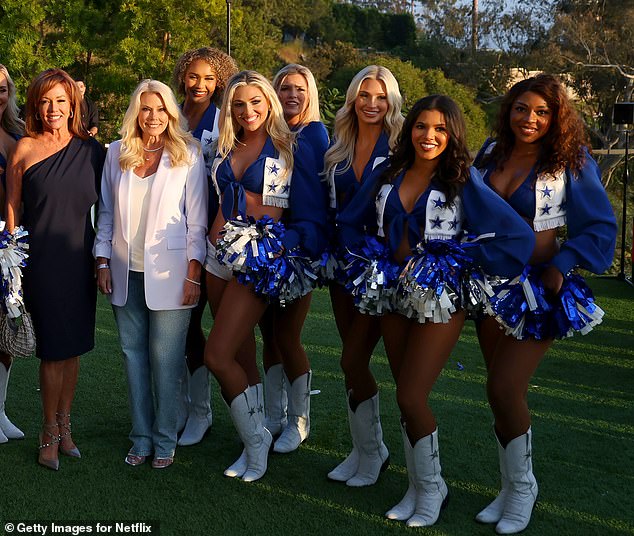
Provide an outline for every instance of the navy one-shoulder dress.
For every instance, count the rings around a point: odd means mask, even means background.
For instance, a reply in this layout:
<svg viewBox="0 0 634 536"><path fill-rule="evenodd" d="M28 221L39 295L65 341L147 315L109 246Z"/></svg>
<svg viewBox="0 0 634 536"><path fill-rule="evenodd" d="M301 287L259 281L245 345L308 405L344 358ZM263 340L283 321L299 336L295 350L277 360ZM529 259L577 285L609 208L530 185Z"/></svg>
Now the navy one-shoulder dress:
<svg viewBox="0 0 634 536"><path fill-rule="evenodd" d="M35 330L37 346L36 354L42 360L62 360L86 353L94 347L96 296L92 250L94 235L90 217L91 206L98 200L98 192L105 155L103 148L92 138L85 140L75 137L63 149L28 168L24 173L22 185L22 197L24 208L22 224L29 233L30 255L24 278L25 304L32 317Z"/></svg>

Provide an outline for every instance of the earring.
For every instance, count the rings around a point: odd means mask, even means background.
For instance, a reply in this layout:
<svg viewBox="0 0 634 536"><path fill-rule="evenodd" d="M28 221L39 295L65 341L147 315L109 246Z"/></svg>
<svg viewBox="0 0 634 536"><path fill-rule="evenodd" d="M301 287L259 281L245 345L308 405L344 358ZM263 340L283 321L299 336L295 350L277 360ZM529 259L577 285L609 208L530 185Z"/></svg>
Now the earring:
<svg viewBox="0 0 634 536"><path fill-rule="evenodd" d="M69 117L72 119L74 117L74 113L71 109Z"/></svg>
<svg viewBox="0 0 634 536"><path fill-rule="evenodd" d="M35 119L39 121L40 119L41 121L41 118L39 112L36 111L35 115Z"/></svg>

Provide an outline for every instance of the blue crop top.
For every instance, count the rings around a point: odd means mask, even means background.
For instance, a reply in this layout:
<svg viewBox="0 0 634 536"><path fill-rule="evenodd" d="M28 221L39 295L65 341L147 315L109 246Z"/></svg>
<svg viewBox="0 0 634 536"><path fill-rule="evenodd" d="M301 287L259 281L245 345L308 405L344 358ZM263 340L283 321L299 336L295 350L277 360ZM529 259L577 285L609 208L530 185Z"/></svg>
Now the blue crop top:
<svg viewBox="0 0 634 536"><path fill-rule="evenodd" d="M248 166L240 180L236 179L230 164L230 155L223 160L215 158L212 174L212 179L217 192L221 197L221 210L225 219L230 219L235 212L246 218L246 191L263 194L263 204L285 208L283 219L286 229L282 241L286 249L293 249L300 244L312 258L320 255L326 244L327 198L319 175L323 162L323 154L316 148L309 129L305 134L303 129L298 135L294 158L294 168L282 179L283 164L279 161L279 155L270 138L267 139L258 158Z"/></svg>
<svg viewBox="0 0 634 536"><path fill-rule="evenodd" d="M532 253L535 241L534 233L509 205L483 183L481 176L475 168L471 168L470 177L459 194L450 205L446 204L444 195L436 182L432 181L416 202L411 212L407 214L397 193L405 173L398 176L393 183L378 188L379 175L372 175L373 185L368 181L345 211L339 214L337 221L342 229L342 239L348 248L361 241L363 230L359 226L359 222L367 222L369 217L375 217L374 232L380 236L387 234L390 249L396 252L402 240L406 222L408 230L408 242L411 248L428 239L460 239L467 233L472 236L481 237L476 246L469 248L468 252L483 269L492 274L510 276L520 272Z"/></svg>
<svg viewBox="0 0 634 536"><path fill-rule="evenodd" d="M289 208L283 215L286 231L283 242L287 249L291 249L301 243L302 247L314 258L320 255L325 248L328 240L327 225L328 190L325 182L321 180L321 173L323 169L324 155L328 147L328 136L325 126L320 122L316 121L308 124L298 130L297 144L294 156L293 176L290 197Z"/></svg>
<svg viewBox="0 0 634 536"><path fill-rule="evenodd" d="M257 159L246 168L241 179L237 180L231 167L231 153L224 159L214 164L215 174L212 174L217 191L221 197L221 207L224 218L227 220L232 219L234 212L246 219L246 199L245 190L259 194L263 194L264 176L266 161L266 157L277 158L278 154L269 136L266 141ZM269 169L271 173L280 173L280 168L276 166ZM284 184L283 188L288 187Z"/></svg>
<svg viewBox="0 0 634 536"><path fill-rule="evenodd" d="M601 181L601 172L596 162L584 147L585 160L579 173L573 173L567 168L564 173L565 187L563 203L546 204L545 208L555 211L562 209L563 219L567 232L567 238L551 261L562 274L566 274L572 269L578 266L598 274L603 273L612 263L616 241L617 226L613 210ZM508 204L521 215L532 221L537 220L542 214L544 207L537 211L538 203L543 203L543 197L548 194L552 187L547 180L535 190L535 175L532 171L522 185L509 197ZM487 149L491 146L494 140L488 139L476 157L474 165L487 169L492 169L496 163L482 163Z"/></svg>
<svg viewBox="0 0 634 536"><path fill-rule="evenodd" d="M503 197L508 203L519 215L528 220L532 220L535 214L536 203L535 198L535 189L536 173L534 167L521 184L511 195L507 200ZM479 168L485 184L500 195L500 194L490 183L491 175L496 167L496 163L491 161L486 166Z"/></svg>
<svg viewBox="0 0 634 536"><path fill-rule="evenodd" d="M376 142L371 155L362 173L360 181L356 178L352 165L343 173L337 171L345 166L345 162L338 163L335 167L333 176L329 178L331 190L331 208L335 208L335 203L337 211L343 210L356 194L364 182L377 168L384 169L388 163L390 151L387 134L382 131Z"/></svg>

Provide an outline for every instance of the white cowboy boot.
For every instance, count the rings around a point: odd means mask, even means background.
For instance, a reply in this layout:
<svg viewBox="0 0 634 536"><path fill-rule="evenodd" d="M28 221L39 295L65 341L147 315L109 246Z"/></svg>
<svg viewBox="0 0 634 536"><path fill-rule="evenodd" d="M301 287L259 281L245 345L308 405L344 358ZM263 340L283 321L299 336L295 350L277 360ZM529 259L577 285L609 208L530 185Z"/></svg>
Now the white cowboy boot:
<svg viewBox="0 0 634 536"><path fill-rule="evenodd" d="M247 468L242 477L243 481L249 482L261 478L265 473L267 468L269 448L272 442L272 437L270 433L263 425L263 402L258 394L262 390L257 385L246 389L231 402L230 411L233 422L246 450Z"/></svg>
<svg viewBox="0 0 634 536"><path fill-rule="evenodd" d="M5 413L5 404L6 400L8 383L10 374L10 366L8 369L0 362L0 443L4 443L11 439L23 439L25 434L9 420Z"/></svg>
<svg viewBox="0 0 634 536"><path fill-rule="evenodd" d="M205 366L201 366L189 377L188 386L189 394L188 415L187 422L178 443L181 446L187 446L199 443L212 425L212 413L210 401L209 378L209 371Z"/></svg>
<svg viewBox="0 0 634 536"><path fill-rule="evenodd" d="M224 471L224 475L230 477L242 477L247 470L247 453L245 448L238 459ZM264 414L262 410L262 383L247 387L247 389L251 396L255 397L257 401L257 411L256 416L259 421L264 421Z"/></svg>
<svg viewBox="0 0 634 536"><path fill-rule="evenodd" d="M266 428L270 431L273 436L278 436L286 426L287 422L287 410L288 398L283 367L280 363L272 366L266 371L264 384L265 392L264 400L265 402L265 414L266 418L265 423Z"/></svg>
<svg viewBox="0 0 634 536"><path fill-rule="evenodd" d="M358 487L373 485L377 480L380 473L386 469L389 464L389 451L384 443L379 411L379 397L378 393L371 398L360 403L354 412L356 437L359 454L359 464L356 474L346 481L347 486Z"/></svg>
<svg viewBox="0 0 634 536"><path fill-rule="evenodd" d="M288 409L288 421L286 426L279 437L275 442L273 448L276 453L288 453L296 450L299 446L308 436L310 432L310 396L312 372L308 372L297 377L291 384L286 377L287 385L290 385Z"/></svg>
<svg viewBox="0 0 634 536"><path fill-rule="evenodd" d="M403 521L410 519L414 514L416 506L416 499L417 495L415 473L415 469L413 457L413 449L407 435L405 423L401 423L401 427L408 478L409 483L408 488L402 500L385 514L388 519Z"/></svg>
<svg viewBox="0 0 634 536"><path fill-rule="evenodd" d="M414 515L408 519L407 526L414 527L423 527L435 524L441 511L446 505L448 501L448 490L445 482L441 475L441 467L439 459L438 438L437 428L433 433L418 440L413 448L413 460L416 488L416 505Z"/></svg>
<svg viewBox="0 0 634 536"><path fill-rule="evenodd" d="M357 445L355 413L351 410L350 403L351 391L349 391L347 398L347 409L349 426L353 447L351 451L345 459L331 471L327 475L328 478L335 481L345 482L351 478L357 473L359 465L359 451Z"/></svg>
<svg viewBox="0 0 634 536"><path fill-rule="evenodd" d="M505 451L501 444L494 429L498 450L499 466L501 477L501 490L495 499L486 507L476 515L476 521L487 524L498 523L502 517L509 486L507 473Z"/></svg>
<svg viewBox="0 0 634 536"><path fill-rule="evenodd" d="M502 517L496 526L496 533L501 534L512 534L520 532L528 526L538 494L538 486L532 470L532 434L530 426L527 432L509 442L505 449L506 465L508 480L508 491Z"/></svg>

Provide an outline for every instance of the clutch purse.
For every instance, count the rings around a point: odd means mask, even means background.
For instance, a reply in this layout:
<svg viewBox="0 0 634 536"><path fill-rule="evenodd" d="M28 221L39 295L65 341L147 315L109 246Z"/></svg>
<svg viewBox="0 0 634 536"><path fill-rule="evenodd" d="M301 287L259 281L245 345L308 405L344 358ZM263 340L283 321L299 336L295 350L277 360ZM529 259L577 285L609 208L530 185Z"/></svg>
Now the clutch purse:
<svg viewBox="0 0 634 536"><path fill-rule="evenodd" d="M0 315L0 350L13 357L25 358L30 356L35 352L36 342L33 326L30 314L25 311L16 318L11 318L5 314Z"/></svg>

